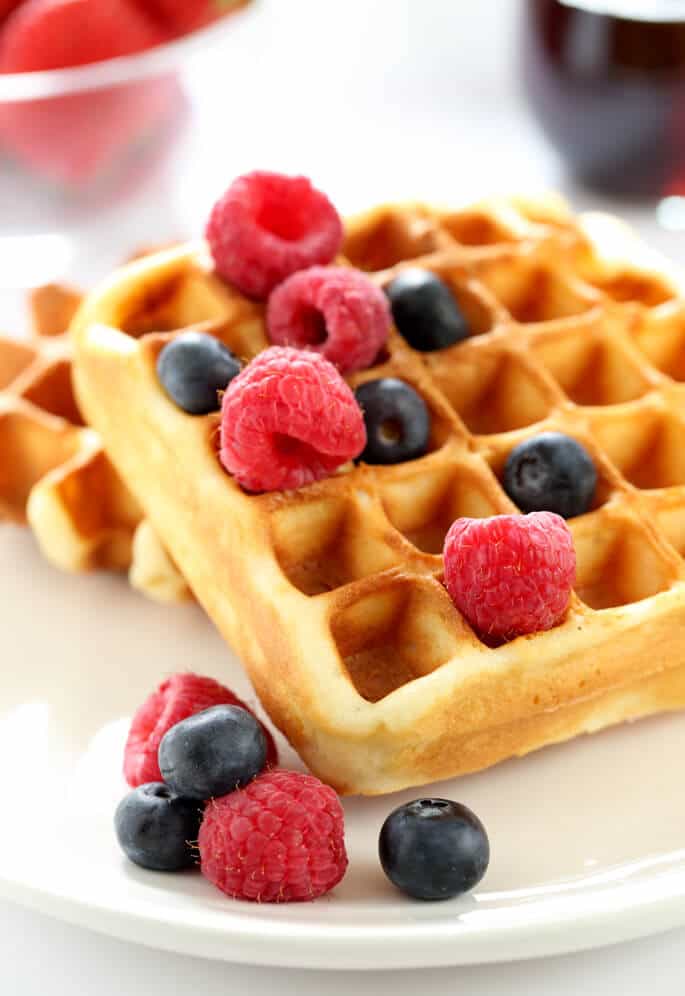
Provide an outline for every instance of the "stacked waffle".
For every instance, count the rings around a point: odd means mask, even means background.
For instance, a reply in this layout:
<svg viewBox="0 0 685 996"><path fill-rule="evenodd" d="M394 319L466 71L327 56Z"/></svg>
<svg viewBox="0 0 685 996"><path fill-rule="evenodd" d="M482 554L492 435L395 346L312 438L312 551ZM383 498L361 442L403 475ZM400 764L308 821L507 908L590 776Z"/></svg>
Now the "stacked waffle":
<svg viewBox="0 0 685 996"><path fill-rule="evenodd" d="M166 343L188 327L207 329L247 361L268 345L263 305L248 300L215 275L203 245L170 250L121 270L89 298L72 326L77 350L76 380L81 407L104 440L106 451L210 616L242 657L265 707L314 772L342 791L380 793L476 769L610 723L685 704L685 664L678 633L684 619L685 468L679 444L685 413L683 348L685 317L676 275L642 249L623 226L601 217L574 219L557 200L492 202L457 213L414 205L381 208L348 223L342 262L363 269L382 287L408 266L432 270L449 286L472 331L468 340L434 353L418 353L394 330L377 364L349 378L352 385L389 375L413 385L431 411L432 429L427 455L395 466L358 466L297 491L248 495L223 471L216 454L217 415L189 417L172 403L157 379L156 359ZM515 511L499 480L506 457L518 443L549 428L579 439L593 459L599 480L590 512L570 521L578 562L577 587L563 624L494 648L483 642L456 609L442 586L442 542L453 519Z"/></svg>
<svg viewBox="0 0 685 996"><path fill-rule="evenodd" d="M178 601L190 597L189 590L144 517L141 509L112 467L94 430L85 427L73 394L71 378L72 346L66 330L81 302L81 294L69 288L51 285L35 290L30 299L34 333L27 341L0 336L0 516L6 520L30 524L46 558L68 572L95 569L130 570L132 585L159 601Z"/></svg>

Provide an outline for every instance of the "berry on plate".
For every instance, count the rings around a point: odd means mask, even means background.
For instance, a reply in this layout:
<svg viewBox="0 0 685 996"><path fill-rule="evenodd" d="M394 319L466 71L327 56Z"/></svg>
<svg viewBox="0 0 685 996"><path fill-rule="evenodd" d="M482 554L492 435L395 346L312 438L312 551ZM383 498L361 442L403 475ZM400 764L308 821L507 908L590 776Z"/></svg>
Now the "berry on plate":
<svg viewBox="0 0 685 996"><path fill-rule="evenodd" d="M267 743L260 723L250 712L237 706L217 705L191 716L172 727L161 740L158 754L160 771L165 782L174 792L185 797L201 800L224 795L246 784L264 769L266 763Z"/></svg>
<svg viewBox="0 0 685 996"><path fill-rule="evenodd" d="M166 732L182 720L216 705L233 705L249 711L248 706L231 691L211 678L189 673L181 673L173 675L162 683L137 710L132 721L124 752L124 774L129 785L133 786L162 780L158 758L159 745ZM276 766L278 762L277 747L267 727L261 726L267 742L267 765Z"/></svg>
<svg viewBox="0 0 685 996"><path fill-rule="evenodd" d="M443 799L424 798L407 803L394 810L384 822L379 838L379 857L384 871L392 883L411 897L423 900L442 900L460 895L474 888L483 877L488 867L490 854L488 836L482 824L472 811L458 803Z"/></svg>
<svg viewBox="0 0 685 996"><path fill-rule="evenodd" d="M446 536L443 555L445 584L453 602L466 619L481 635L507 639L520 635L550 629L561 621L567 610L576 572L576 559L572 536L564 520L552 512L535 512L527 515L503 515L480 519L462 518L453 523Z"/></svg>
<svg viewBox="0 0 685 996"><path fill-rule="evenodd" d="M220 459L223 466L246 489L256 492L298 488L331 475L342 465L360 454L367 442L362 413L351 391L334 366L319 354L285 347L271 347L258 355L230 384L223 397L220 434Z"/></svg>
<svg viewBox="0 0 685 996"><path fill-rule="evenodd" d="M588 511L594 497L597 483L597 471L587 450L575 439L559 432L545 432L521 443L511 451L504 467L503 483L507 494L523 512L547 510L567 518L581 515Z"/></svg>
<svg viewBox="0 0 685 996"><path fill-rule="evenodd" d="M218 274L252 298L266 298L276 285L296 271L318 264L328 264L336 255L342 243L343 229L341 220L331 201L304 176L293 177L267 171L256 171L244 175L235 180L221 199L215 204L206 228L206 235Z"/></svg>
<svg viewBox="0 0 685 996"><path fill-rule="evenodd" d="M426 404L418 393L408 383L396 378L383 378L365 382L355 390L355 397L362 410L367 434L367 444L359 459L370 464L393 464L417 458L425 454L429 444L431 420Z"/></svg>
<svg viewBox="0 0 685 996"><path fill-rule="evenodd" d="M439 350L460 342L470 334L469 325L447 284L431 271L418 268L405 269L385 288L391 307L394 322L399 332L412 348L424 352Z"/></svg>
<svg viewBox="0 0 685 996"><path fill-rule="evenodd" d="M364 369L373 363L387 339L390 328L390 312L386 296L364 273L348 267L328 267L316 266L295 273L278 286L269 297L267 312L267 325L270 339L274 344L314 350L320 353L344 373Z"/></svg>
<svg viewBox="0 0 685 996"><path fill-rule="evenodd" d="M241 364L226 346L213 336L197 331L189 331L181 334L164 346L157 359L157 370L160 381L168 394L179 407L190 414L199 415L218 410L220 406L219 392L225 390L228 384L240 371Z"/></svg>
<svg viewBox="0 0 685 996"><path fill-rule="evenodd" d="M197 801L178 797L167 785L160 783L148 783L140 786L131 792L119 803L115 815L115 831L121 848L131 861L147 869L163 871L176 871L190 866L196 862L192 845L197 839L203 809Z"/></svg>
<svg viewBox="0 0 685 996"><path fill-rule="evenodd" d="M278 770L262 774L243 789L208 803L199 833L199 848L202 874L230 897L252 901L276 903L313 900L334 888L344 876L348 864L344 838L344 812L336 793L313 776L297 772Z"/></svg>
<svg viewBox="0 0 685 996"><path fill-rule="evenodd" d="M145 50L162 42L164 37L158 26L131 0L27 0L6 23L0 33L0 72L5 73L57 69L92 63Z"/></svg>

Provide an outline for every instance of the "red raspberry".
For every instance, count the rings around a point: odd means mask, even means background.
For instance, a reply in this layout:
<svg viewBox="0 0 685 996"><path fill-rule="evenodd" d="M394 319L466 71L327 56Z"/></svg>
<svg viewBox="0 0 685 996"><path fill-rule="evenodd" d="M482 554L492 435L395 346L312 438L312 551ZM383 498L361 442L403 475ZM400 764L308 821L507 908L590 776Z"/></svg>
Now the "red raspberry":
<svg viewBox="0 0 685 996"><path fill-rule="evenodd" d="M0 72L5 73L55 69L76 66L134 53L155 46L164 40L162 32L150 19L129 0L27 0L7 22L0 35Z"/></svg>
<svg viewBox="0 0 685 996"><path fill-rule="evenodd" d="M18 7L22 0L0 0L0 20L6 18L14 9Z"/></svg>
<svg viewBox="0 0 685 996"><path fill-rule="evenodd" d="M124 772L127 782L133 787L149 782L162 781L158 760L158 747L163 736L173 726L192 715L215 705L237 705L251 712L248 706L236 695L213 679L190 673L179 673L171 676L141 705L134 715L125 748L124 757ZM262 724L267 743L267 765L275 767L278 763L277 747L269 730Z"/></svg>
<svg viewBox="0 0 685 996"><path fill-rule="evenodd" d="M0 144L4 151L25 162L36 172L49 178L76 187L101 175L120 175L122 163L132 167L138 162L138 170L129 167L121 174L129 185L143 169L150 169L152 155L162 155L173 134L172 125L181 120L183 95L175 77L164 77L140 80L121 86L26 102L0 102ZM139 143L145 140L147 155L141 159Z"/></svg>
<svg viewBox="0 0 685 996"><path fill-rule="evenodd" d="M230 383L223 397L220 436L220 459L226 470L233 475L244 488L256 492L298 488L330 475L343 464L359 455L366 445L366 432L362 412L351 391L336 369L319 354L282 347L271 347L260 354Z"/></svg>
<svg viewBox="0 0 685 996"><path fill-rule="evenodd" d="M256 298L265 298L276 285L296 271L317 264L326 264L334 258L342 243L343 229L339 215L327 197L313 186L308 178L302 176L292 177L266 171L256 171L244 175L235 180L226 193L214 206L206 230L217 272L247 295Z"/></svg>
<svg viewBox="0 0 685 996"><path fill-rule="evenodd" d="M170 108L178 107L179 93L177 82L169 76L53 98L22 102L0 102L0 140L4 150L54 180L79 183L106 168L110 171L123 158L122 153L171 119ZM74 66L138 52L163 42L163 32L130 0L27 0L7 20L0 31L0 73L32 71Z"/></svg>
<svg viewBox="0 0 685 996"><path fill-rule="evenodd" d="M344 840L344 812L336 793L313 776L297 772L279 770L261 774L245 788L209 802L199 832L199 846L202 874L230 897L262 902L288 902L312 900L328 892L343 879L348 863Z"/></svg>
<svg viewBox="0 0 685 996"><path fill-rule="evenodd" d="M151 14L157 18L164 29L173 35L183 35L193 31L217 19L244 4L246 0L137 0L141 5L148 8Z"/></svg>
<svg viewBox="0 0 685 996"><path fill-rule="evenodd" d="M390 308L385 294L362 272L346 267L316 267L294 273L272 292L267 306L267 325L271 341L279 345L310 349L319 352L342 372L349 372L366 368L372 364L387 339L390 328Z"/></svg>
<svg viewBox="0 0 685 996"><path fill-rule="evenodd" d="M445 585L454 603L471 625L482 634L507 639L519 635L549 629L559 623L567 609L572 588L575 582L576 559L572 536L564 520L554 513L544 511L521 515L502 515L484 519L462 518L453 523L446 537L444 548Z"/></svg>

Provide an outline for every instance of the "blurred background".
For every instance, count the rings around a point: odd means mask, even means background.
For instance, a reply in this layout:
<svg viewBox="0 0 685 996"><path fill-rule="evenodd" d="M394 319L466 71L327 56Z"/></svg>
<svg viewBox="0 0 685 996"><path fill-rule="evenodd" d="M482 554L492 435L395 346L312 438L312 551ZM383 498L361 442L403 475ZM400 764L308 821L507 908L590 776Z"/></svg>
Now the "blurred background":
<svg viewBox="0 0 685 996"><path fill-rule="evenodd" d="M599 207L623 213L657 247L684 260L685 180L679 185L678 145L685 147L685 3L680 0L587 0L575 5L553 0L480 0L475 4L444 0L347 0L338 4L309 0L255 0L230 16L141 53L59 73L10 72L0 56L0 138L0 303L3 331L22 329L24 289L49 280L70 280L85 287L138 247L199 234L211 203L236 174L257 167L309 174L343 212L402 197L460 203L496 192L563 191L577 208Z"/></svg>

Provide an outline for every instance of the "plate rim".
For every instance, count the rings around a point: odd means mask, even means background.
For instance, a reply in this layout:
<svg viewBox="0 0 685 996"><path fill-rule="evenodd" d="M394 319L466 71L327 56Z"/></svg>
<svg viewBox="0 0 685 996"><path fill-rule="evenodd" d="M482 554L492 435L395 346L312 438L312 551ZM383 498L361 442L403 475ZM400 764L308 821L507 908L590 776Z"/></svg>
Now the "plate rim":
<svg viewBox="0 0 685 996"><path fill-rule="evenodd" d="M622 881L592 892L592 909L579 916L578 899L587 897L585 889L554 916L548 916L544 900L536 910L536 918L522 917L515 924L501 915L511 908L498 911L502 921L494 926L465 926L463 913L456 912L454 918L405 924L350 925L305 923L243 916L228 909L219 912L207 911L188 919L183 909L167 908L163 916L155 903L139 901L114 906L76 886L70 891L31 884L0 871L0 897L65 922L122 940L180 954L234 963L272 967L339 970L383 970L474 965L527 960L588 950L656 934L685 924L685 859L677 866L628 884Z"/></svg>

